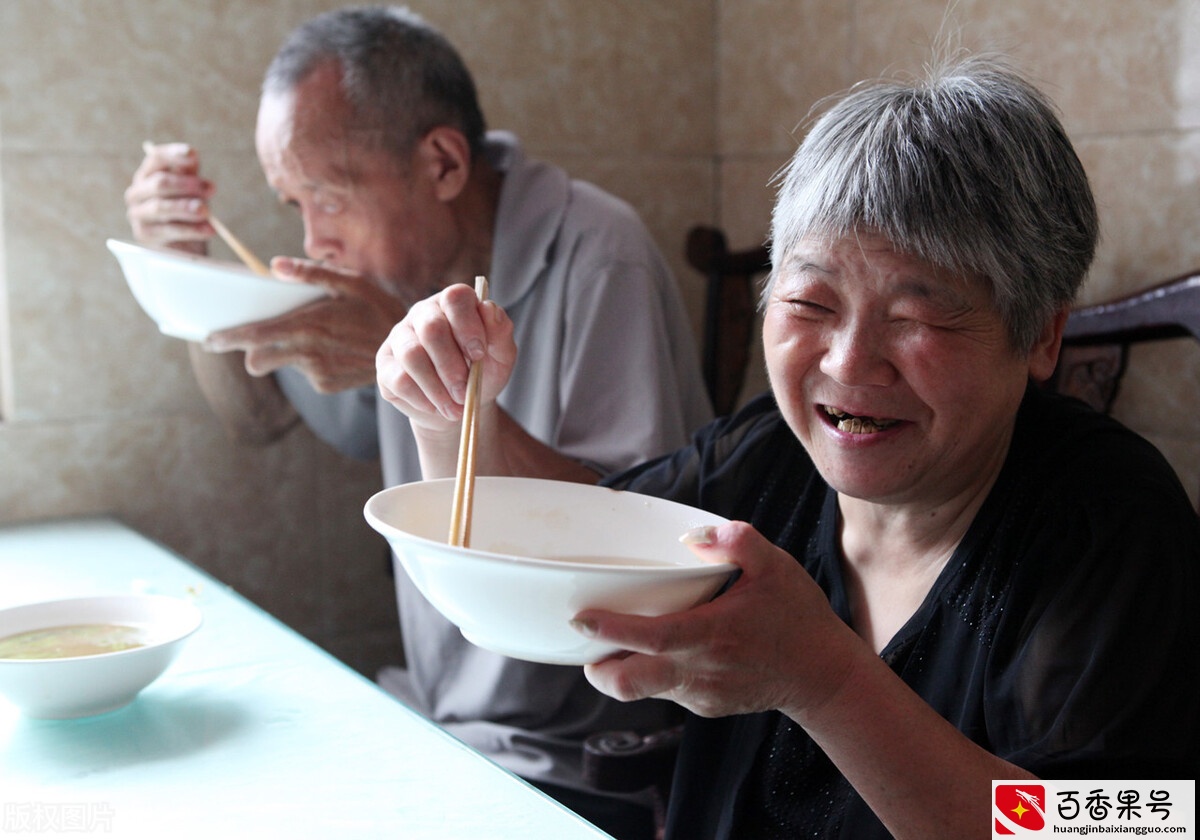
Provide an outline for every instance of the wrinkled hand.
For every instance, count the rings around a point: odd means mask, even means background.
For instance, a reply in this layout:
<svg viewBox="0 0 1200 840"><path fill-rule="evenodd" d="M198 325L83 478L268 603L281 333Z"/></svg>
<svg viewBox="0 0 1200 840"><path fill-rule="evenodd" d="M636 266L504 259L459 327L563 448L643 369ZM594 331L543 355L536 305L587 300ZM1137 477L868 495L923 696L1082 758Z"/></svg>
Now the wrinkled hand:
<svg viewBox="0 0 1200 840"><path fill-rule="evenodd" d="M682 612L659 617L625 615L599 610L582 611L573 623L583 634L619 645L625 652L584 668L587 678L598 690L623 701L654 697L672 700L702 716L711 717L779 709L795 716L823 703L835 693L849 672L847 648L860 652L865 647L832 610L823 592L794 558L773 545L746 523L734 522L704 533L711 541L691 546L699 556L712 562L731 561L739 566L742 574L728 590L710 602Z"/></svg>
<svg viewBox="0 0 1200 840"><path fill-rule="evenodd" d="M406 308L401 301L361 274L325 266L308 260L277 257L271 263L272 272L277 278L321 286L329 290L330 296L274 318L213 333L204 343L205 349L214 352L245 351L245 369L253 376L263 376L285 366L295 366L304 373L318 392L331 393L373 384L375 380L375 354L390 328L406 314Z"/></svg>
<svg viewBox="0 0 1200 840"><path fill-rule="evenodd" d="M128 217L134 238L144 245L162 246L203 253L207 242L216 233L208 222L208 202L214 191L214 184L199 175L199 159L195 150L184 142L155 145L146 144L146 154L124 195Z"/></svg>
<svg viewBox="0 0 1200 840"><path fill-rule="evenodd" d="M484 360L480 383L480 406L492 404L508 380L517 356L512 323L505 312L492 301L480 303L474 289L457 283L414 305L404 319L394 327L378 351L376 361L378 386L383 397L407 415L415 426L432 431L447 431L461 422L471 362Z"/></svg>

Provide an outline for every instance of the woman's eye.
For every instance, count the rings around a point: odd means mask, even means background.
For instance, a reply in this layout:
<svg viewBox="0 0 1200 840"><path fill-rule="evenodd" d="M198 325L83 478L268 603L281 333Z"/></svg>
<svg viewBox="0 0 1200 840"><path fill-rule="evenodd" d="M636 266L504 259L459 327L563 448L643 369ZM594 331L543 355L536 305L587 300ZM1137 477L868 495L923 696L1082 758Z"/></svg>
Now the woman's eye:
<svg viewBox="0 0 1200 840"><path fill-rule="evenodd" d="M948 324L948 318L942 313L930 310L913 308L894 311L889 316L889 321L893 323L925 327L936 328Z"/></svg>
<svg viewBox="0 0 1200 840"><path fill-rule="evenodd" d="M815 315L828 313L833 310L812 300L803 298L793 298L785 300L788 305L802 313Z"/></svg>

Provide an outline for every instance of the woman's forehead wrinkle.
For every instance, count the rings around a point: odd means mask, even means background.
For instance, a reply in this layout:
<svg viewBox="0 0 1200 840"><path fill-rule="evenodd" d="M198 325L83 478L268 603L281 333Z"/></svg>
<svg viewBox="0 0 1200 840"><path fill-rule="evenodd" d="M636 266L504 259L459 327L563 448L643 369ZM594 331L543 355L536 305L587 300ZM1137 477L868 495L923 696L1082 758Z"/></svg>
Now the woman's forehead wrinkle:
<svg viewBox="0 0 1200 840"><path fill-rule="evenodd" d="M823 240L819 242L801 241L783 257L778 274L796 278L817 276L831 280L850 280L855 275L846 273L844 264L847 257L861 260L861 265L871 276L888 281L894 295L931 302L950 311L959 311L970 308L970 281L953 271L901 253L889 242L876 240L856 233L851 240L853 250L848 254L838 255L836 243Z"/></svg>

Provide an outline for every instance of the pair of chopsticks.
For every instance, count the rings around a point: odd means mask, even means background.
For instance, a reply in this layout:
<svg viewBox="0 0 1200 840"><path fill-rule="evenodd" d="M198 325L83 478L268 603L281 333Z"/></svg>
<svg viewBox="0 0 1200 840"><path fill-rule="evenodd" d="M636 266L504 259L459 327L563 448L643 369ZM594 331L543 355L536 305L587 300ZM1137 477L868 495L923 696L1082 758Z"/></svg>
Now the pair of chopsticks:
<svg viewBox="0 0 1200 840"><path fill-rule="evenodd" d="M455 481L448 543L453 546L469 548L475 472L476 440L478 424L477 411L482 361L472 363L469 371ZM487 300L488 286L486 278L482 275L475 278L475 289L478 299L482 302Z"/></svg>
<svg viewBox="0 0 1200 840"><path fill-rule="evenodd" d="M268 266L264 263L243 243L214 215L210 213L208 220L218 235L242 261L249 268L257 274L264 276L270 276L271 272ZM155 145L150 141L144 141L142 146L144 154L149 155L153 152Z"/></svg>

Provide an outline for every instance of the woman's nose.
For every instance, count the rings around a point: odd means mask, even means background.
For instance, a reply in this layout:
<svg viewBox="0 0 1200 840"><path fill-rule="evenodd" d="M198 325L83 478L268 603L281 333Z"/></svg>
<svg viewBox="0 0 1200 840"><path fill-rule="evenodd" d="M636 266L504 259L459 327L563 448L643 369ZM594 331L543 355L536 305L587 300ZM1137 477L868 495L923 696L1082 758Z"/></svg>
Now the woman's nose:
<svg viewBox="0 0 1200 840"><path fill-rule="evenodd" d="M873 385L888 385L893 379L896 372L885 351L884 344L880 337L866 325L847 325L834 331L829 337L821 362L821 371L841 384L850 386Z"/></svg>

